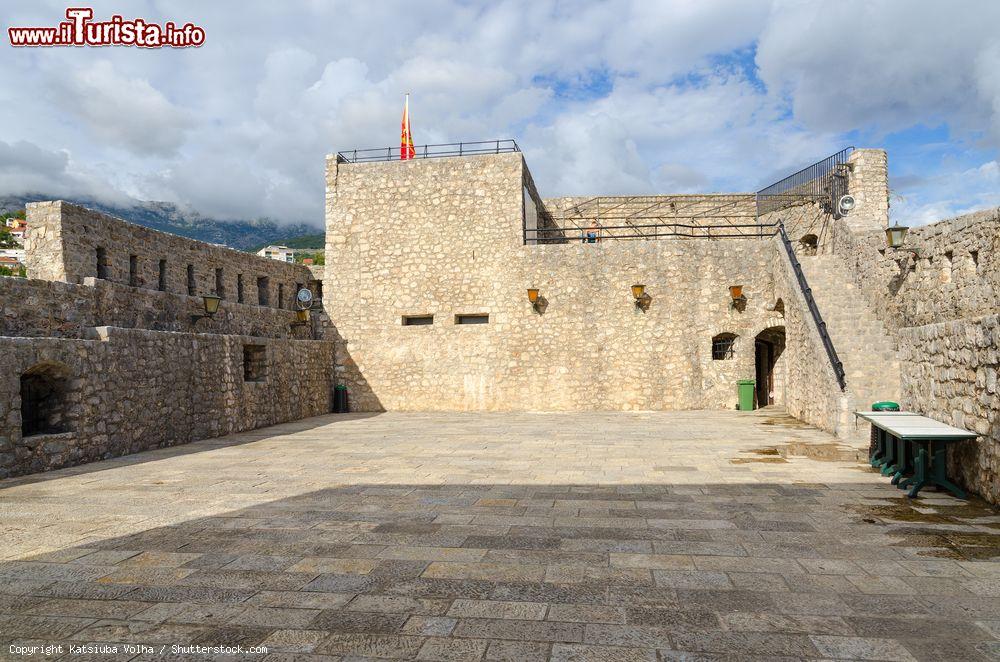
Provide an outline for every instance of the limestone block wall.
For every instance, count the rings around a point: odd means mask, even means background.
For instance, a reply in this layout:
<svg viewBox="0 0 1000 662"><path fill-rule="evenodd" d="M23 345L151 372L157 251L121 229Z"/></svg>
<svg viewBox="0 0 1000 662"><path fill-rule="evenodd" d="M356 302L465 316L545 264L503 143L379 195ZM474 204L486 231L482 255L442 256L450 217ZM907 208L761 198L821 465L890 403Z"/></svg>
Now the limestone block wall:
<svg viewBox="0 0 1000 662"><path fill-rule="evenodd" d="M754 377L754 339L762 330L783 325L772 270L776 247L772 239L578 243L522 245L522 188L529 177L520 154L360 164L327 163L327 258L336 268L326 269L325 291L340 293L323 303L343 342L338 360L338 378L350 387L353 407L365 410L520 410L734 408L737 379ZM712 360L712 337L723 332L737 334L733 359ZM814 364L810 342L793 340L790 357L779 368L791 363ZM778 402L805 379L799 366L795 375L778 374L776 384ZM646 313L636 308L629 289L633 283L643 283L653 302ZM749 301L743 312L732 308L728 286L742 284ZM542 312L536 312L526 298L529 286L541 290ZM489 315L487 324L458 324L461 315ZM405 317L434 316L432 325L408 325Z"/></svg>
<svg viewBox="0 0 1000 662"><path fill-rule="evenodd" d="M997 383L1000 366L1000 316L995 315L904 328L899 331L905 359L902 365L904 377L903 405L908 409L921 412L935 419L975 432L980 435L976 441L959 443L949 455L949 475L957 477L961 483L993 503L1000 503L1000 388Z"/></svg>
<svg viewBox="0 0 1000 662"><path fill-rule="evenodd" d="M888 249L883 231L855 233L839 228L833 234L834 252L842 258L856 277L856 283L869 299L884 322L892 329L988 315L1000 307L1000 209L993 208L910 229L903 250Z"/></svg>
<svg viewBox="0 0 1000 662"><path fill-rule="evenodd" d="M997 464L1000 453L1000 399L996 392L997 351L996 312L1000 307L997 291L1000 286L1000 209L989 209L909 230L903 250L888 249L883 231L854 232L842 225L833 224L831 248L855 276L856 285L897 340L901 359L903 391L901 402L902 407L979 433L978 441L957 445L949 458L949 471L962 483L995 503L1000 503L1000 492L997 487Z"/></svg>
<svg viewBox="0 0 1000 662"><path fill-rule="evenodd" d="M322 339L325 330L322 324L315 324L310 327L290 326L296 319L294 311L223 301L214 317L192 321L192 315L204 313L202 298L131 287L100 279L87 278L84 286L54 281L0 277L0 336L23 337L84 337L90 327L107 326L181 332L234 334L279 338Z"/></svg>
<svg viewBox="0 0 1000 662"><path fill-rule="evenodd" d="M4 358L4 369L0 374L0 477L37 472L241 431L330 412L334 343L228 335L188 334L100 327L92 339L0 337L0 353ZM21 375L34 369L49 370L64 376L64 411L59 415L66 432L22 436ZM259 348L263 369L256 380L248 382L243 368L246 347Z"/></svg>
<svg viewBox="0 0 1000 662"><path fill-rule="evenodd" d="M797 283L791 262L779 238L774 238L774 254L771 266L775 294L782 299L785 309L787 385L784 404L789 413L797 418L842 437L850 437L854 431L851 415L852 401L850 393L841 390L817 329L809 311L803 294Z"/></svg>
<svg viewBox="0 0 1000 662"><path fill-rule="evenodd" d="M307 285L312 278L308 267L278 261L138 226L114 217L61 201L31 203L26 206L29 230L25 243L28 277L80 284L87 278L94 277L140 288L182 294L219 294L224 300L292 309L297 288Z"/></svg>
<svg viewBox="0 0 1000 662"><path fill-rule="evenodd" d="M780 222L784 224L786 231L798 255L827 254L831 252L832 234L832 228L836 221L816 202L805 202L804 203L764 214L759 218L762 224L776 224ZM811 248L814 239L815 249Z"/></svg>
<svg viewBox="0 0 1000 662"><path fill-rule="evenodd" d="M856 149L848 158L848 191L856 199L856 207L848 214L842 218L843 224L855 232L879 230L887 227L889 210L888 161L886 151L881 149Z"/></svg>

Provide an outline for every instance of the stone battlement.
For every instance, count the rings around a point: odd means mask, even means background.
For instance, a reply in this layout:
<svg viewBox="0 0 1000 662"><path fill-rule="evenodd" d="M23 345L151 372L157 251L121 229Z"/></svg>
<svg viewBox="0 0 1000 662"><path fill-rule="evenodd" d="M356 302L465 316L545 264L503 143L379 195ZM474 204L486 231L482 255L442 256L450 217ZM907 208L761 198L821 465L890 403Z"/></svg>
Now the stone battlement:
<svg viewBox="0 0 1000 662"><path fill-rule="evenodd" d="M27 216L30 229L25 245L29 278L82 284L86 278L97 278L134 287L195 296L216 293L225 300L293 310L295 292L313 279L307 266L286 263L142 227L111 216L62 201L27 204Z"/></svg>

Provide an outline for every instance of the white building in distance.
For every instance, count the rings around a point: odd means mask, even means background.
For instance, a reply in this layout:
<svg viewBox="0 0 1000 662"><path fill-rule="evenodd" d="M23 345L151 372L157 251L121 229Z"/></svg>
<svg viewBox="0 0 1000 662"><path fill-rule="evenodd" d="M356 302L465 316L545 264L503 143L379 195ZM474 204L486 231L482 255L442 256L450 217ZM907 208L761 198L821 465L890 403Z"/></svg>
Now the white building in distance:
<svg viewBox="0 0 1000 662"><path fill-rule="evenodd" d="M294 263L294 251L286 246L270 245L263 248L256 253L259 256L274 259L289 263Z"/></svg>

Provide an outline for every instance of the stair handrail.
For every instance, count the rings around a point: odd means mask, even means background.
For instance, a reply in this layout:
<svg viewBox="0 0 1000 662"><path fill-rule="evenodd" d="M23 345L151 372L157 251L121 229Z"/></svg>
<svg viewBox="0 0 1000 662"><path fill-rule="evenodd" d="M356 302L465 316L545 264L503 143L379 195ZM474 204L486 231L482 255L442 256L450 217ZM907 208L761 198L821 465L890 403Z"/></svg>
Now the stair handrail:
<svg viewBox="0 0 1000 662"><path fill-rule="evenodd" d="M778 227L780 237L793 268L799 286L820 336L841 390L846 390L846 373L828 332L826 324L819 310L806 279L800 263L785 229L783 222L779 220Z"/></svg>

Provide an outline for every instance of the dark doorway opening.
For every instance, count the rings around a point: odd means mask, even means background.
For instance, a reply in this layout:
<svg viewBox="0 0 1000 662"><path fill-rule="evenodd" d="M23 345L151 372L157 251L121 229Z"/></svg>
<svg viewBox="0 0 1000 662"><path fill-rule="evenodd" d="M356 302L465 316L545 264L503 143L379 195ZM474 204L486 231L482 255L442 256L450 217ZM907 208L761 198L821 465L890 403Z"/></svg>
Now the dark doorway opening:
<svg viewBox="0 0 1000 662"><path fill-rule="evenodd" d="M765 329L755 337L755 408L763 407L776 403L776 392L777 382L775 372L776 366L785 346L785 326L778 326Z"/></svg>
<svg viewBox="0 0 1000 662"><path fill-rule="evenodd" d="M62 433L68 431L69 392L68 387L69 370L61 364L46 363L34 366L20 376L21 415L22 423L22 437L29 437L34 435Z"/></svg>

